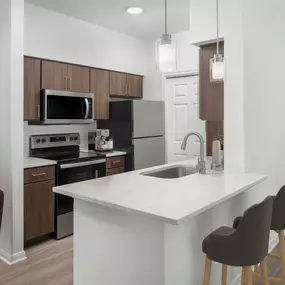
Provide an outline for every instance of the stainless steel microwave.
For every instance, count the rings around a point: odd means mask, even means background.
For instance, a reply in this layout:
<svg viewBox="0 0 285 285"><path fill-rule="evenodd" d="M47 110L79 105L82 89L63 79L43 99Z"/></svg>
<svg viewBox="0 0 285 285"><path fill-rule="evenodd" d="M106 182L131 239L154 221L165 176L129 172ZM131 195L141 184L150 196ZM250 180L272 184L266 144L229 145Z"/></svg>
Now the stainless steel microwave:
<svg viewBox="0 0 285 285"><path fill-rule="evenodd" d="M40 116L42 124L84 124L93 123L94 117L93 103L94 99L94 94L90 93L78 93L66 91L60 91L43 89L41 93Z"/></svg>

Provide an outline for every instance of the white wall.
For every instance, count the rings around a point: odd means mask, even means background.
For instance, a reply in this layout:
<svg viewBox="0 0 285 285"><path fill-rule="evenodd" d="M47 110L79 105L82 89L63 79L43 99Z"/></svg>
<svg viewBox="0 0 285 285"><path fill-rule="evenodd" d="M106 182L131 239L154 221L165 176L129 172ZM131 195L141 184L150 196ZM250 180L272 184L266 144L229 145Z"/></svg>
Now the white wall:
<svg viewBox="0 0 285 285"><path fill-rule="evenodd" d="M193 41L193 37L191 29L190 31L186 31L174 34L172 36L177 45L177 69L180 71L189 70L193 71L199 69L199 48L191 44Z"/></svg>
<svg viewBox="0 0 285 285"><path fill-rule="evenodd" d="M216 38L216 20L217 22L216 13L216 0L190 0L190 20L191 42L194 43L201 43L211 41ZM224 37L226 32L228 12L227 4L232 2L227 0L219 0L220 7L219 11L220 15L219 17L220 27L220 37Z"/></svg>
<svg viewBox="0 0 285 285"><path fill-rule="evenodd" d="M248 172L266 174L270 177L267 182L244 194L244 198L240 202L240 207L245 208L264 199L268 195L275 194L285 182L283 170L285 166L284 155L285 136L281 132L285 127L285 122L283 118L285 100L283 94L283 87L284 83L283 68L285 64L285 59L282 55L285 48L285 41L279 34L285 29L284 8L283 1L279 0L272 5L272 0L254 0L250 1L242 0L229 1L221 0L221 35L225 40L226 73L225 86L225 153L226 171L233 172L244 170ZM204 42L211 41L215 36L215 0L191 0L191 30L193 34L193 42ZM241 272L231 269L231 280ZM276 242L275 235L271 235L271 246ZM268 60L262 60L267 53L271 54ZM232 216L229 220L227 226L231 225Z"/></svg>
<svg viewBox="0 0 285 285"><path fill-rule="evenodd" d="M144 75L148 69L148 56L146 52L146 44L142 41L132 37L108 29L57 13L40 8L29 4L25 4L25 46L24 51L26 55L51 59L85 65Z"/></svg>
<svg viewBox="0 0 285 285"><path fill-rule="evenodd" d="M1 135L0 140L0 189L4 191L4 206L3 219L0 237L0 257L11 263L25 257L25 253L23 250L23 146L23 130L22 126L23 116L23 33L24 11L24 0L4 0L0 2L0 102L0 131Z"/></svg>

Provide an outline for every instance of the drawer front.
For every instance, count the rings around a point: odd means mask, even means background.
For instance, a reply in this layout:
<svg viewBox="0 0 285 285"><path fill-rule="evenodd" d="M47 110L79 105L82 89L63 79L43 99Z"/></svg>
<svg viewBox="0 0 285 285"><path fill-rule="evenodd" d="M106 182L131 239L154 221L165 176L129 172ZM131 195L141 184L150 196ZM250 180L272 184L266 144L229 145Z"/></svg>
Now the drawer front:
<svg viewBox="0 0 285 285"><path fill-rule="evenodd" d="M116 168L108 169L106 171L106 175L109 176L118 174L122 173L126 172L125 171L124 167L120 167Z"/></svg>
<svg viewBox="0 0 285 285"><path fill-rule="evenodd" d="M123 156L119 156L115 157L107 158L106 166L109 170L111 168L115 168L119 167L124 166L125 162L125 157Z"/></svg>
<svg viewBox="0 0 285 285"><path fill-rule="evenodd" d="M55 178L55 166L45 166L47 167L42 167L27 169L24 170L24 182L25 184L43 181L56 179Z"/></svg>

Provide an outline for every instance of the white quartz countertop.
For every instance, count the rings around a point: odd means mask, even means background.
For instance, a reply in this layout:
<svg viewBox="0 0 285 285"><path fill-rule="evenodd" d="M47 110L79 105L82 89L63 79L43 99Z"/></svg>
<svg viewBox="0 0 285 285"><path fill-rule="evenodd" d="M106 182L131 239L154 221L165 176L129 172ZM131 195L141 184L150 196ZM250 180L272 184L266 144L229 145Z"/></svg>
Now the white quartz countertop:
<svg viewBox="0 0 285 285"><path fill-rule="evenodd" d="M163 222L178 225L187 219L197 215L243 192L267 179L267 176L258 174L226 174L224 173L200 175L202 174L194 174L176 179L164 179L146 176L139 174L164 167L168 167L176 165L181 165L192 166L196 164L196 160L189 160L146 169L82 182L68 185L55 187L54 192L92 203L149 216L155 218L161 219Z"/></svg>
<svg viewBox="0 0 285 285"><path fill-rule="evenodd" d="M32 157L24 157L24 169L31 168L41 167L46 166L53 165L57 164L57 162L52 160L43 159Z"/></svg>

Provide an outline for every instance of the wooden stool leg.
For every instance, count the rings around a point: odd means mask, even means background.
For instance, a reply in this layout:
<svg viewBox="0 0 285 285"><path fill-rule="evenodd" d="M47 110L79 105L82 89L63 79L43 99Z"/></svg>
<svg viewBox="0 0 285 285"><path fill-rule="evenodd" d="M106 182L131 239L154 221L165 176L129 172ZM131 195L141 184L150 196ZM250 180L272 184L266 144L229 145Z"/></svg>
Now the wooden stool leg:
<svg viewBox="0 0 285 285"><path fill-rule="evenodd" d="M245 268L246 284L249 285L253 285L252 276L252 271L251 267L245 267Z"/></svg>
<svg viewBox="0 0 285 285"><path fill-rule="evenodd" d="M210 285L210 283L211 269L212 261L206 256L205 266L204 279L204 283L202 284L206 285Z"/></svg>
<svg viewBox="0 0 285 285"><path fill-rule="evenodd" d="M255 265L254 268L254 272L257 272L258 270L258 265Z"/></svg>
<svg viewBox="0 0 285 285"><path fill-rule="evenodd" d="M245 277L245 271L243 267L242 270L241 281L241 285L244 285Z"/></svg>
<svg viewBox="0 0 285 285"><path fill-rule="evenodd" d="M279 239L280 251L281 264L282 274L282 284L285 285L285 246L284 235L284 231L279 231L281 232L278 232Z"/></svg>
<svg viewBox="0 0 285 285"><path fill-rule="evenodd" d="M222 285L226 285L227 283L227 265L223 264L222 267Z"/></svg>
<svg viewBox="0 0 285 285"><path fill-rule="evenodd" d="M267 260L265 259L261 264L262 271L262 275L263 285L269 285L268 277L268 273Z"/></svg>

